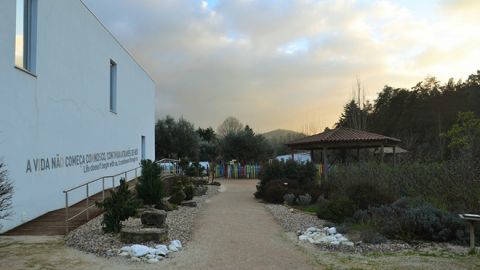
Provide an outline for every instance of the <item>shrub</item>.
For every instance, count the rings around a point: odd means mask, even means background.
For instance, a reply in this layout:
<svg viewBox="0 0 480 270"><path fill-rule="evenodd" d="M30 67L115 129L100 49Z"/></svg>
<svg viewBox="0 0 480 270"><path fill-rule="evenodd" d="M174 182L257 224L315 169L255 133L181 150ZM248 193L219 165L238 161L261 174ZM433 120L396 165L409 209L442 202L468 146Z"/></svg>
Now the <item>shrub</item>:
<svg viewBox="0 0 480 270"><path fill-rule="evenodd" d="M161 167L156 163L150 160L142 160L141 163L142 169L142 173L136 186L137 194L140 199L142 199L144 204L149 205L154 205L160 203L164 195L163 186L161 179Z"/></svg>
<svg viewBox="0 0 480 270"><path fill-rule="evenodd" d="M183 190L186 196L185 200L191 200L193 199L195 190L193 185L191 184L187 185L183 188Z"/></svg>
<svg viewBox="0 0 480 270"><path fill-rule="evenodd" d="M201 176L203 169L199 162L192 162L187 168L186 166L185 174L188 176L193 177L197 177Z"/></svg>
<svg viewBox="0 0 480 270"><path fill-rule="evenodd" d="M312 198L308 193L304 195L299 195L297 199L296 198L296 203L301 206L306 206L310 204L312 200Z"/></svg>
<svg viewBox="0 0 480 270"><path fill-rule="evenodd" d="M288 189L289 191L298 190L297 194L303 194L309 190L317 186L315 182L317 174L317 171L315 167L312 163L306 163L304 164L293 161L282 162L274 159L273 161L263 166L260 176L261 181L259 185L257 185L257 191L255 194L255 198L263 198L266 196L267 186L270 181L276 181L280 179L289 183ZM277 188L275 189L279 190L281 189Z"/></svg>
<svg viewBox="0 0 480 270"><path fill-rule="evenodd" d="M13 187L7 176L7 172L4 164L0 162L0 220L2 220L10 216L11 212L10 213L11 205L11 201L13 194ZM0 223L0 228L2 227Z"/></svg>
<svg viewBox="0 0 480 270"><path fill-rule="evenodd" d="M373 207L369 211L371 218L371 222L381 233L390 238L405 240L415 240L450 241L464 241L465 230L465 226L461 220L455 215L451 213L442 211L429 204L419 199L403 198L388 206Z"/></svg>
<svg viewBox="0 0 480 270"><path fill-rule="evenodd" d="M277 204L283 203L283 197L288 191L288 190L287 186L283 184L287 182L286 181L280 180L274 180L272 181L271 181L267 184L265 193L264 198L265 201L271 203L279 203Z"/></svg>
<svg viewBox="0 0 480 270"><path fill-rule="evenodd" d="M480 208L480 203L477 198L480 197L480 181L475 181L480 178L480 161L455 160L442 162L416 162L404 163L394 167L389 164L370 162L345 165L338 165L329 174L328 180L322 181L321 188L327 199L338 194L343 194L351 198L360 209L365 209L369 206L379 206L383 204L388 204L403 197L421 197L437 208L453 211L470 212Z"/></svg>
<svg viewBox="0 0 480 270"><path fill-rule="evenodd" d="M137 213L137 209L141 206L141 201L135 198L133 194L128 190L128 186L123 178L122 180L121 178L119 187L115 190L110 191L110 197L105 198L102 202L96 202L96 206L105 210L102 222L102 228L104 232L111 232L116 233L120 232L121 228L121 221L125 220Z"/></svg>
<svg viewBox="0 0 480 270"><path fill-rule="evenodd" d="M318 217L322 219L325 219L336 222L343 222L347 217L351 217L355 211L354 204L349 198L343 195L339 195L341 196L336 196L330 200L325 199L321 197L318 200L317 218Z"/></svg>
<svg viewBox="0 0 480 270"><path fill-rule="evenodd" d="M290 193L286 194L285 194L283 198L285 203L288 205L294 205L295 201L295 197L296 198L294 194Z"/></svg>

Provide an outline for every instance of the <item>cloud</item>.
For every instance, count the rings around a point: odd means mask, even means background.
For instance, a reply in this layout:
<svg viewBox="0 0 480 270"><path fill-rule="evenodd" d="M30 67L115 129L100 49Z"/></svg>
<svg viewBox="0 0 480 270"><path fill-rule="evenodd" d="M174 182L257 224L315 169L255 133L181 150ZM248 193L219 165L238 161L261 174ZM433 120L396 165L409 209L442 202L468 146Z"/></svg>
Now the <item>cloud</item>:
<svg viewBox="0 0 480 270"><path fill-rule="evenodd" d="M475 33L475 25L463 23L456 18L469 3L452 3L448 1L419 7L391 1L357 1L353 0L323 1L302 0L296 1L278 0L252 1L248 0L202 1L145 0L141 1L83 0L126 46L157 81L157 117L168 115L181 116L203 127L216 127L230 114L260 131L281 128L299 129L307 122L331 126L338 118L344 104L349 99L356 77L360 78L370 96L381 90L385 84L401 87L410 87L428 75L437 75L444 81L450 76L465 77L477 69L474 59L479 59L480 38ZM456 4L454 16L444 11Z"/></svg>

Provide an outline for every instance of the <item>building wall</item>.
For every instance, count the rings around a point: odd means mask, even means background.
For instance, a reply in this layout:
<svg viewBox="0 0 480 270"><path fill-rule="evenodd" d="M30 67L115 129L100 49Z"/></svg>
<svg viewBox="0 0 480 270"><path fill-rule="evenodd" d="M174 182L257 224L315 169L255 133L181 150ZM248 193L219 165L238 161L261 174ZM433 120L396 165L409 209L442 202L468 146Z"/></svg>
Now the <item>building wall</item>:
<svg viewBox="0 0 480 270"><path fill-rule="evenodd" d="M14 67L16 0L1 0L0 5L0 157L7 167L9 177L14 185L13 216L3 224L2 231L6 231L47 212L64 207L64 190L105 175L112 175L138 166L141 156L141 136L146 136L146 158L154 159L154 83L146 73L99 22L80 0L38 0L36 77ZM110 59L117 63L117 114L110 112ZM83 190L71 195L71 201L77 201L85 194ZM92 160L90 154L98 153L99 160ZM98 190L101 186L95 185L90 188L91 192ZM114 151L127 151L115 156ZM72 162L75 158L81 162Z"/></svg>

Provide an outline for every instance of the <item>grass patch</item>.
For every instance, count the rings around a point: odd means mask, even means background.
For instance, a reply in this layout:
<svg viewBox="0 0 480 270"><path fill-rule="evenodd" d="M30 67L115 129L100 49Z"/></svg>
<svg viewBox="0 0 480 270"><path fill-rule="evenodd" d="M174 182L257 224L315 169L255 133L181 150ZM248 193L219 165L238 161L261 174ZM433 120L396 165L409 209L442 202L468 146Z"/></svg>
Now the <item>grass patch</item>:
<svg viewBox="0 0 480 270"><path fill-rule="evenodd" d="M311 204L313 205L302 206L296 205L298 206L294 206L294 208L307 213L314 214L317 212L318 206L315 204Z"/></svg>

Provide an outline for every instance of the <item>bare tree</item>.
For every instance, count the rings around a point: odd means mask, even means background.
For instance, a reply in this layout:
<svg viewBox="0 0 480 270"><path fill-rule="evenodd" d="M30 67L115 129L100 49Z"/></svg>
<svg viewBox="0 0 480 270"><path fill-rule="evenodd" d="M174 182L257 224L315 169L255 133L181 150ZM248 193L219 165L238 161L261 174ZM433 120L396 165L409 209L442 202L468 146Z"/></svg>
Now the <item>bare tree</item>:
<svg viewBox="0 0 480 270"><path fill-rule="evenodd" d="M232 134L236 134L240 132L244 129L244 125L236 118L229 115L217 129L217 133L220 137L224 137L229 134L234 133Z"/></svg>
<svg viewBox="0 0 480 270"><path fill-rule="evenodd" d="M5 167L4 163L0 162L0 220L4 220L5 219L11 215L10 208L11 210L11 201L13 194L13 187L11 183L8 178L7 171ZM1 229L1 225L0 223L0 227Z"/></svg>

